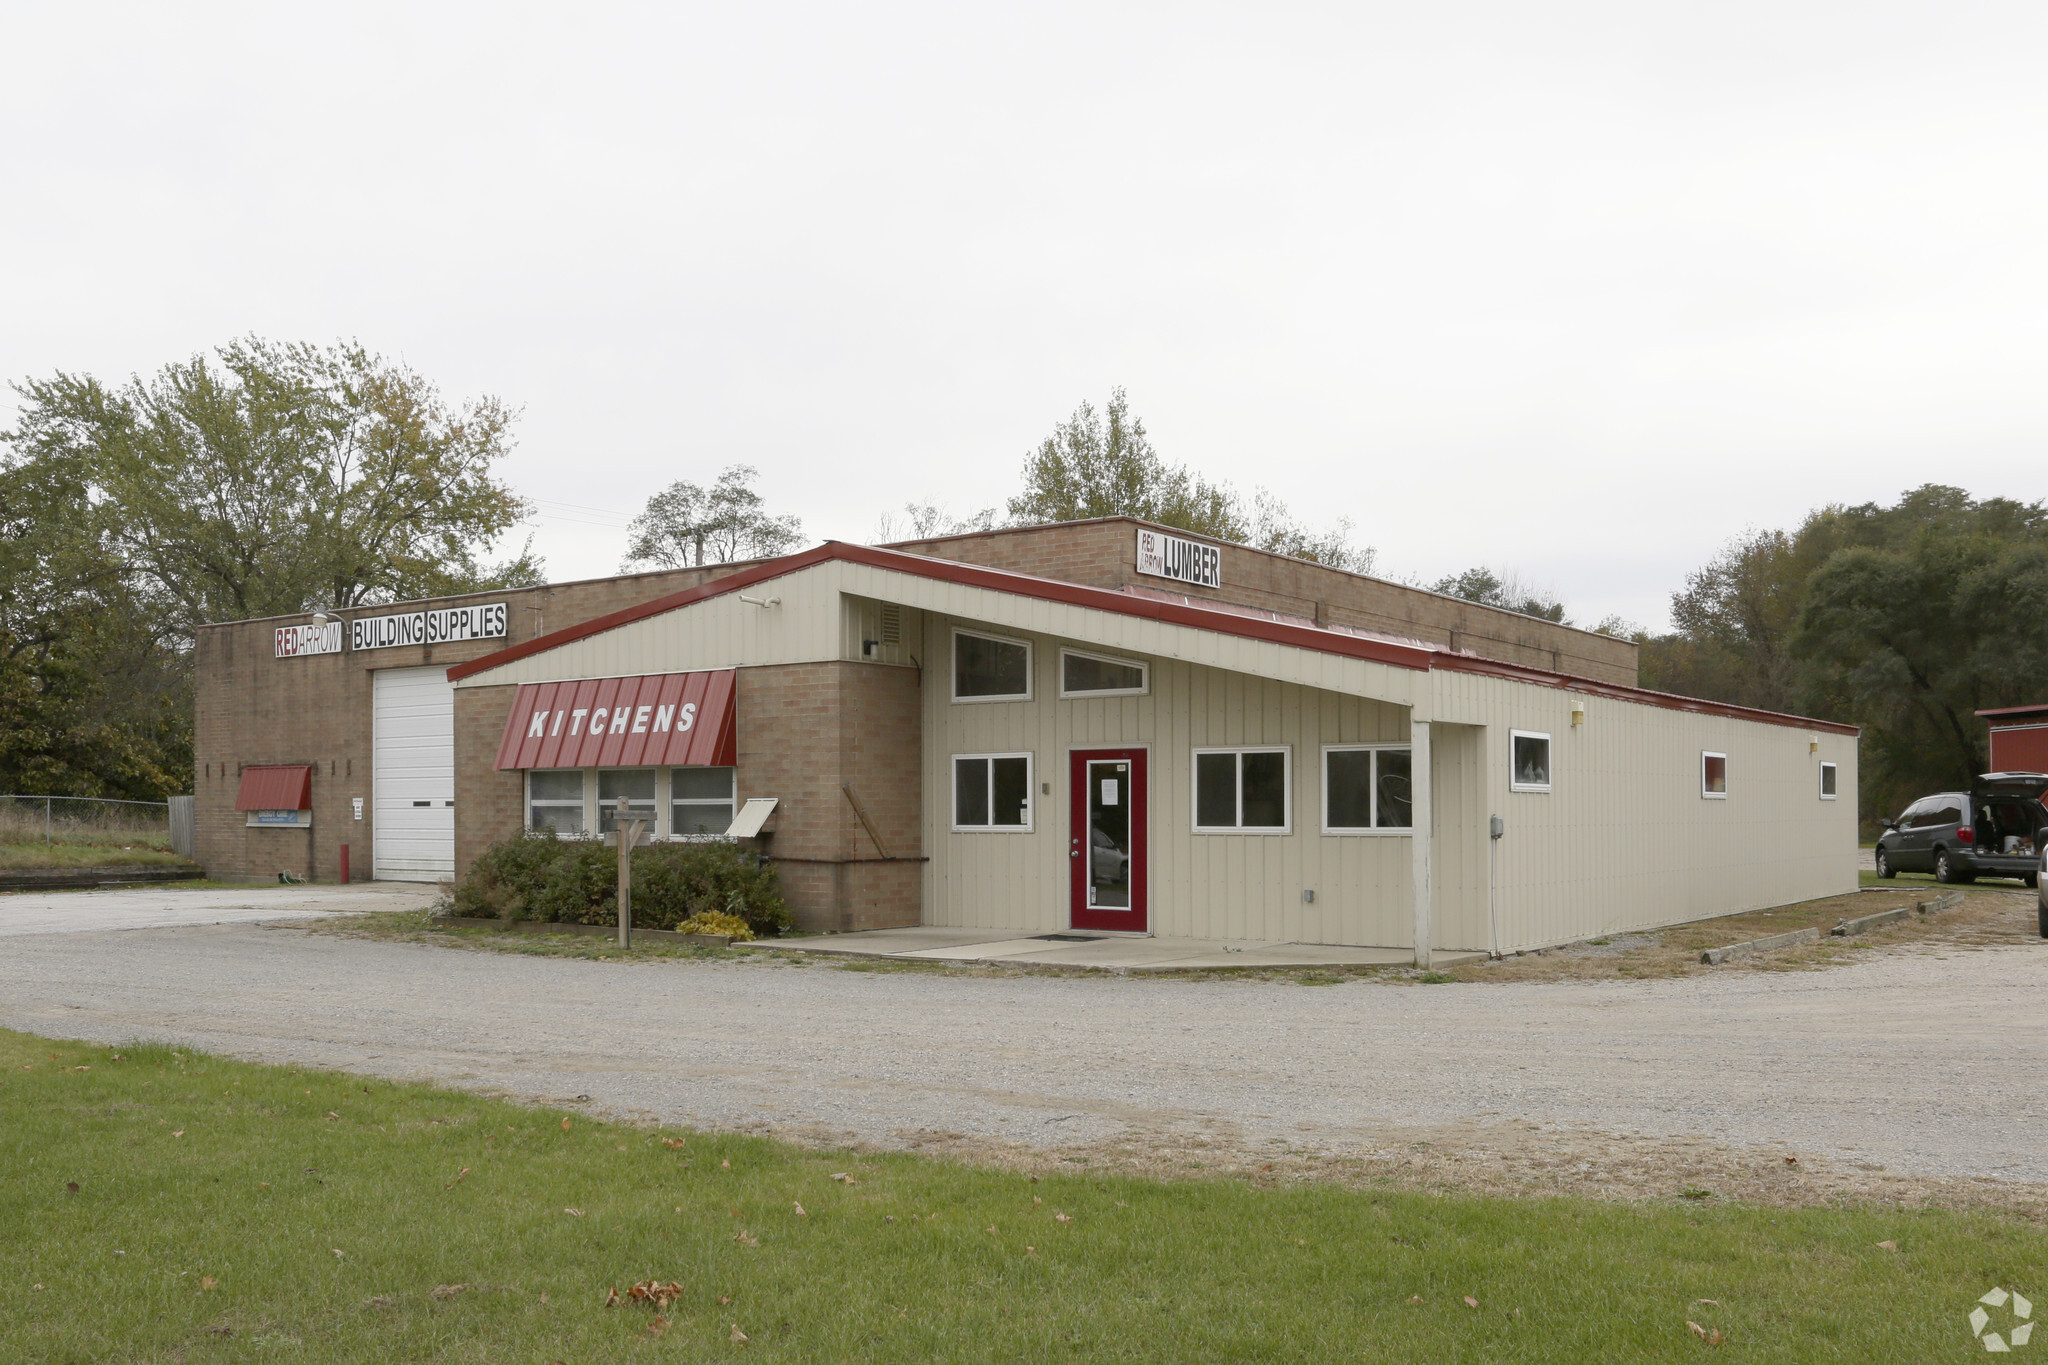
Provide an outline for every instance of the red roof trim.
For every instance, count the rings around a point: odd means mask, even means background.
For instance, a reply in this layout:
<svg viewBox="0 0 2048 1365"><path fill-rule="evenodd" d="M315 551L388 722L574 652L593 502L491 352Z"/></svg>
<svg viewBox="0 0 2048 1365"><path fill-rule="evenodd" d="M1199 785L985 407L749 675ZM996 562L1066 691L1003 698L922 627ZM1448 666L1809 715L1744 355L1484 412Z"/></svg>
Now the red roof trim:
<svg viewBox="0 0 2048 1365"><path fill-rule="evenodd" d="M311 765L263 765L246 767L242 772L235 810L310 810Z"/></svg>
<svg viewBox="0 0 2048 1365"><path fill-rule="evenodd" d="M1224 609L1155 599L933 557L829 540L817 547L579 623L447 669L453 682L610 630L830 561L857 563L929 579L960 584L1416 670L1439 668L1503 678L1670 709L1850 735L1861 732L1854 726L1623 686L1461 654L1421 643L1409 645L1244 615Z"/></svg>
<svg viewBox="0 0 2048 1365"><path fill-rule="evenodd" d="M2048 714L2048 703L2001 708L1981 709L1974 712L1976 716L1986 718L1998 717Z"/></svg>

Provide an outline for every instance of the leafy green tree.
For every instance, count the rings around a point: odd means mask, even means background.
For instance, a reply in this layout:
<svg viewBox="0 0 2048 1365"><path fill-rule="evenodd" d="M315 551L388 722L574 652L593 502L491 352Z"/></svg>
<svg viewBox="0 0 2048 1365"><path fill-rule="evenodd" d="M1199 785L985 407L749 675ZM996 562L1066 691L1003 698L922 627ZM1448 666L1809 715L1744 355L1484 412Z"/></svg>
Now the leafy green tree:
<svg viewBox="0 0 2048 1365"><path fill-rule="evenodd" d="M802 521L793 515L775 516L767 513L765 500L752 486L760 477L758 469L747 465L733 465L724 470L709 489L681 480L653 496L628 528L632 538L622 567L627 571L648 568L677 568L707 563L722 563L787 554L802 542Z"/></svg>
<svg viewBox="0 0 2048 1365"><path fill-rule="evenodd" d="M1101 413L1086 401L1024 460L1023 490L1006 504L1010 525L1026 525L1123 515L1217 539L1287 554L1355 572L1370 572L1375 551L1351 545L1351 523L1344 519L1322 533L1300 525L1278 497L1260 488L1249 511L1229 484L1211 483L1187 468L1166 463L1153 448L1142 421L1130 413L1126 392L1119 386Z"/></svg>
<svg viewBox="0 0 2048 1365"><path fill-rule="evenodd" d="M539 582L541 565L527 552L494 567L478 556L526 514L525 504L491 473L509 449L513 412L489 396L451 408L422 376L352 344L321 347L249 338L118 386L71 373L20 382L20 425L5 435L9 467L78 489L98 543L149 600L158 618L188 637L197 624Z"/></svg>
<svg viewBox="0 0 2048 1365"><path fill-rule="evenodd" d="M1504 576L1480 565L1456 575L1449 575L1428 586L1431 591L1557 623L1568 624L1565 605L1554 594L1530 585L1512 572Z"/></svg>

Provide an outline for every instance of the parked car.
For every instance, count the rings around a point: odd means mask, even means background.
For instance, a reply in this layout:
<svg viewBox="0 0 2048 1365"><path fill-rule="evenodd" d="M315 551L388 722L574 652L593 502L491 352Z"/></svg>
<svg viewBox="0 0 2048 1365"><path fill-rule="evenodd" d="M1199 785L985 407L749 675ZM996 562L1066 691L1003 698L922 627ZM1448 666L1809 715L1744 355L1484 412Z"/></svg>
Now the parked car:
<svg viewBox="0 0 2048 1365"><path fill-rule="evenodd" d="M2048 810L2040 798L2048 788L2048 773L1993 773L1982 775L1969 791L1940 793L1915 802L1896 818L1887 820L1875 852L1877 876L1888 879L1900 871L1929 871L1943 883L1969 882L1980 876L2012 877L2039 889L2044 840L2048 840Z"/></svg>

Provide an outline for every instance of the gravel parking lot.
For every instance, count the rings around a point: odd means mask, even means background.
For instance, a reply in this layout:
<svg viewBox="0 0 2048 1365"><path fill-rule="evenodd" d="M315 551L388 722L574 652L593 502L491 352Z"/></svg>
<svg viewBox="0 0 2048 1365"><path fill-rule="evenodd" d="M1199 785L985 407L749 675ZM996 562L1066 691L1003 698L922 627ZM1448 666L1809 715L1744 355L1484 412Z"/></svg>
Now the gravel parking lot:
<svg viewBox="0 0 2048 1365"><path fill-rule="evenodd" d="M163 1039L249 1058L422 1079L677 1123L1029 1161L1102 1160L1148 1169L1333 1170L1457 1184L1673 1194L1681 1181L1749 1197L1801 1199L1840 1193L2034 1200L2048 1180L2039 1077L2048 1058L2048 946L1903 950L1835 970L1645 981L1415 986L866 971L774 960L622 963L511 956L237 924L138 931L15 935L0 960L0 1025L91 1040Z"/></svg>

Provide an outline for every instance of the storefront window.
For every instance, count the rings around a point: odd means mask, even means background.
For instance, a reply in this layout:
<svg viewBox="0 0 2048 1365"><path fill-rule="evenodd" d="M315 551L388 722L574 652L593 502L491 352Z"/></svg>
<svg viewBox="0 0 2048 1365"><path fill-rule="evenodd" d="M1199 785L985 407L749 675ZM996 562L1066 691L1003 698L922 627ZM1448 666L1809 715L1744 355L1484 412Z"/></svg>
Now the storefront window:
<svg viewBox="0 0 2048 1365"><path fill-rule="evenodd" d="M531 771L528 776L529 811L527 828L535 830L550 830L560 834L580 834L585 830L584 773L580 770Z"/></svg>
<svg viewBox="0 0 2048 1365"><path fill-rule="evenodd" d="M725 834L734 818L735 770L729 767L690 767L671 769L671 833L678 836L695 837Z"/></svg>
<svg viewBox="0 0 2048 1365"><path fill-rule="evenodd" d="M623 797L627 801L631 818L647 820L646 830L651 833L656 812L655 769L620 769L616 770L598 770L599 833L612 833L618 828L617 802Z"/></svg>

